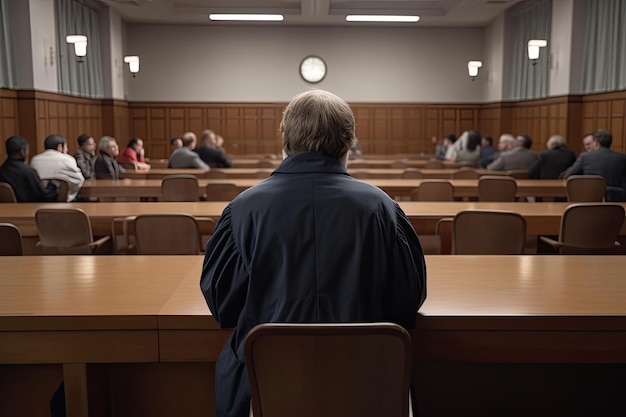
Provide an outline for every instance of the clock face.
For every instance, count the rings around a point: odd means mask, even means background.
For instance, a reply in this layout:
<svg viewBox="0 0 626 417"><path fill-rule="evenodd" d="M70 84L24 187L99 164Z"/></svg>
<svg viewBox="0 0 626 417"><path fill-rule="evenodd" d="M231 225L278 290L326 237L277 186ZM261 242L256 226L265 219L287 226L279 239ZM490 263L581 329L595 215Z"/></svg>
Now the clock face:
<svg viewBox="0 0 626 417"><path fill-rule="evenodd" d="M302 78L306 81L310 83L317 83L323 80L326 74L326 65L323 59L317 56L310 55L304 58L300 65L300 74Z"/></svg>

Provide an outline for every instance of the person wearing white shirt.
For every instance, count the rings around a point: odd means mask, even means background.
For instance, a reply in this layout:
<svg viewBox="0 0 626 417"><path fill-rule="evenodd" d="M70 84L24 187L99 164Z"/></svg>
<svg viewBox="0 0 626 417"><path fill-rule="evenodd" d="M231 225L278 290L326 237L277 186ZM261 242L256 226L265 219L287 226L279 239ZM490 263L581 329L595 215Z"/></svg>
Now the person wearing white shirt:
<svg viewBox="0 0 626 417"><path fill-rule="evenodd" d="M57 134L51 134L44 141L45 151L32 157L31 165L38 173L42 180L55 180L53 179L65 180L68 184L68 194L67 201L71 201L75 199L84 181L82 173L76 162L75 158L67 154L68 151L67 140L64 136Z"/></svg>

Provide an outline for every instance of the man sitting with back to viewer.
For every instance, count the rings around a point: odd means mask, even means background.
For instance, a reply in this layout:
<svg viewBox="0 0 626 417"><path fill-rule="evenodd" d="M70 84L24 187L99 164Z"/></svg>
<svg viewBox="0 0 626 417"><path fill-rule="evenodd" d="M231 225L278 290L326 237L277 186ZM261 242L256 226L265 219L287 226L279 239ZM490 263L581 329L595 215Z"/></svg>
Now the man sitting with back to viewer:
<svg viewBox="0 0 626 417"><path fill-rule="evenodd" d="M285 109L280 127L283 135L283 152L285 158L268 179L241 193L225 208L207 245L201 280L201 288L214 318L225 328L235 328L222 350L215 367L216 417L249 417L250 393L244 357L244 340L250 329L259 323L276 322L314 323L319 322L395 322L409 329L414 326L418 309L426 298L426 270L422 248L413 227L397 203L377 187L351 177L346 168L348 151L355 142L355 120L349 105L334 94L320 90L311 90L296 96Z"/></svg>
<svg viewBox="0 0 626 417"><path fill-rule="evenodd" d="M75 152L74 156L84 178L89 179L95 178L94 168L96 159L96 144L94 138L87 134L80 134L77 139L79 149Z"/></svg>
<svg viewBox="0 0 626 417"><path fill-rule="evenodd" d="M83 175L74 158L67 154L68 150L67 140L64 136L57 134L51 134L44 140L44 152L43 152L32 157L31 166L36 169L39 175L42 180L51 180L58 179L66 181L68 185L67 201L73 201L76 197L84 181Z"/></svg>
<svg viewBox="0 0 626 417"><path fill-rule="evenodd" d="M58 187L52 181L44 188L43 183L36 170L27 164L29 145L26 139L20 136L12 136L7 139L5 144L7 155L7 159L0 168L0 182L8 183L12 188L18 202L43 202L56 200Z"/></svg>
<svg viewBox="0 0 626 417"><path fill-rule="evenodd" d="M168 167L180 169L189 168L195 168L209 170L209 166L201 160L200 156L192 150L196 147L196 135L192 132L187 132L183 135L182 142L182 147L176 150L170 155Z"/></svg>
<svg viewBox="0 0 626 417"><path fill-rule="evenodd" d="M232 167L232 163L230 159L226 157L222 149L218 148L217 136L212 130L206 130L202 132L201 141L201 146L196 147L194 150L199 155L203 162L204 162L211 167L224 168L228 168Z"/></svg>
<svg viewBox="0 0 626 417"><path fill-rule="evenodd" d="M592 136L597 145L589 147L596 147L596 149L581 153L578 158L571 167L567 169L564 175L565 179L573 175L602 175L606 180L607 188L607 192L605 197L606 201L626 201L626 155L609 149L612 143L612 134L607 130L602 129L594 132Z"/></svg>
<svg viewBox="0 0 626 417"><path fill-rule="evenodd" d="M109 136L103 136L98 143L99 154L97 157L94 168L96 179L119 179L121 174L126 170L117 163L116 158L119 154L119 147L115 139Z"/></svg>
<svg viewBox="0 0 626 417"><path fill-rule="evenodd" d="M572 165L576 159L574 152L567 148L566 139L559 135L554 135L549 138L546 145L548 150L541 153L538 159L529 170L529 178L534 179L556 179Z"/></svg>
<svg viewBox="0 0 626 417"><path fill-rule="evenodd" d="M538 158L538 154L537 153L526 148L524 145L526 141L523 136L516 138L509 134L502 134L499 140L499 148L501 152L494 161L487 166L488 170L502 171L517 170L524 170L528 171Z"/></svg>

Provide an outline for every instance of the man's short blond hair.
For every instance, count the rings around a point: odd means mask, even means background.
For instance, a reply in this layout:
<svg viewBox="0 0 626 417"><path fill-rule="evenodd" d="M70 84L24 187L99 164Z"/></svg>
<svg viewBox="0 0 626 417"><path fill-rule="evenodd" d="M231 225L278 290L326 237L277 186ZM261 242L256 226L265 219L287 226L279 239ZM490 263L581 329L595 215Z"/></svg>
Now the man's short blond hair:
<svg viewBox="0 0 626 417"><path fill-rule="evenodd" d="M183 147L187 147L193 143L197 143L197 139L195 133L191 132L185 132L182 137Z"/></svg>
<svg viewBox="0 0 626 417"><path fill-rule="evenodd" d="M304 152L316 152L338 160L342 159L355 142L355 120L351 108L343 99L327 91L315 89L296 95L287 106L283 114L283 118L280 125L280 130L283 135L283 151L288 155Z"/></svg>

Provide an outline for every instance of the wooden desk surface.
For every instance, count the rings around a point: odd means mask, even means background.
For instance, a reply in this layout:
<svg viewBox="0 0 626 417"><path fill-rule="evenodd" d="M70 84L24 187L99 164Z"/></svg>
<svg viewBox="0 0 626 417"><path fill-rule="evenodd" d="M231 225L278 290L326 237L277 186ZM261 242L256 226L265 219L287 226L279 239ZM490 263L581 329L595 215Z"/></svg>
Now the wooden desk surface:
<svg viewBox="0 0 626 417"><path fill-rule="evenodd" d="M110 234L112 219L143 214L176 213L185 213L198 217L208 217L219 218L228 202L100 202L98 203L0 203L0 222L7 222L15 224L25 236L36 236L35 213L41 207L56 208L77 207L85 211L91 220L94 235ZM401 201L399 204L411 221L418 234L433 234L436 222L443 217L454 217L459 211L472 209L505 210L517 212L523 215L527 223L527 234L532 235L557 235L559 232L561 217L565 209L570 203L564 202L528 203L523 202L505 203L483 202L425 202ZM622 229L622 234L626 236L626 221ZM626 203L616 203L621 205L626 209Z"/></svg>
<svg viewBox="0 0 626 417"><path fill-rule="evenodd" d="M161 179L123 179L121 180L89 180L84 183L81 189L81 194L92 197L122 198L161 197ZM539 180L517 179L518 197L534 196L549 197L561 197L566 196L566 189L564 180ZM391 196L407 196L421 184L421 179L372 179L363 180L380 188ZM455 197L476 197L478 193L478 180L464 179L450 179L451 183L455 188ZM235 184L242 191L259 183L263 179L199 179L199 196L204 194L205 188L208 183L222 183L227 182Z"/></svg>

